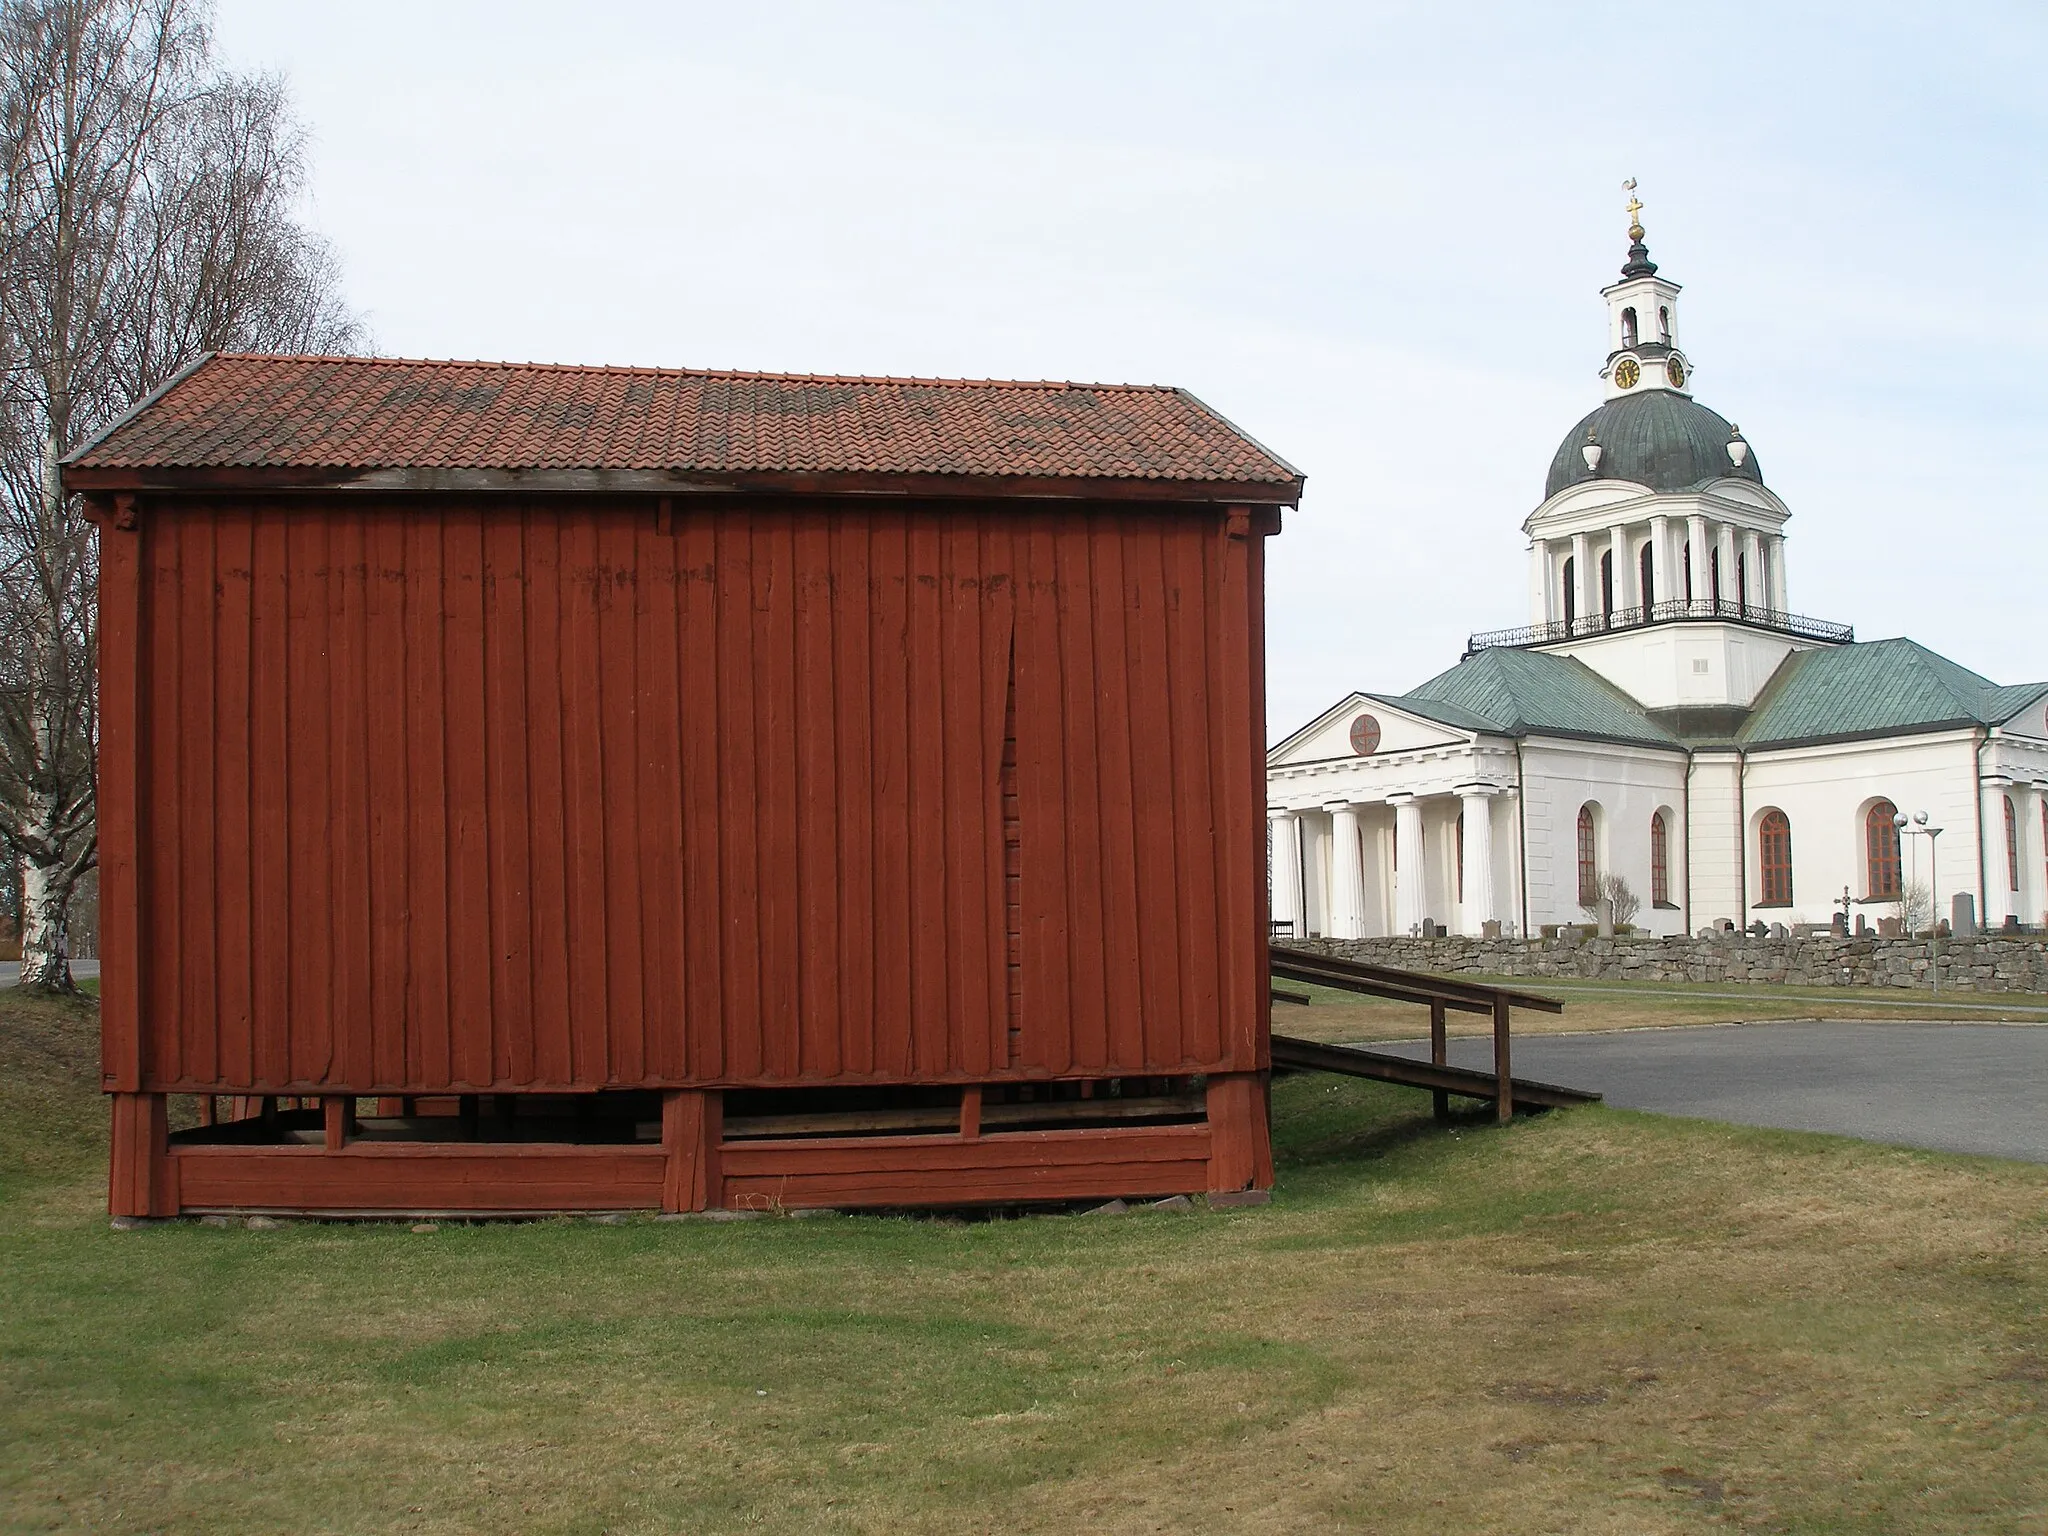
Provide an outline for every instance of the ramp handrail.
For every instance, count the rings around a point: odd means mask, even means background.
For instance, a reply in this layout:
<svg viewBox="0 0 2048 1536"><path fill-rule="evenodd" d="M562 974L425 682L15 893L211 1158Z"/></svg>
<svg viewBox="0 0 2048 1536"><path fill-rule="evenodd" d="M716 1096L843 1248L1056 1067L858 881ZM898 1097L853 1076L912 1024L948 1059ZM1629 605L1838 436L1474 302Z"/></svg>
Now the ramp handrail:
<svg viewBox="0 0 2048 1536"><path fill-rule="evenodd" d="M1483 984L1336 958L1274 944L1270 948L1270 974L1275 978L1312 983L1371 996L1426 1004L1430 1012L1431 1060L1436 1067L1447 1066L1446 1011L1489 1013L1493 1022L1494 1073L1498 1119L1506 1124L1513 1116L1515 1083L1511 1075L1511 1011L1517 1007L1558 1015L1564 1011L1560 1000ZM1440 1119L1448 1114L1446 1091L1435 1089L1436 1112Z"/></svg>

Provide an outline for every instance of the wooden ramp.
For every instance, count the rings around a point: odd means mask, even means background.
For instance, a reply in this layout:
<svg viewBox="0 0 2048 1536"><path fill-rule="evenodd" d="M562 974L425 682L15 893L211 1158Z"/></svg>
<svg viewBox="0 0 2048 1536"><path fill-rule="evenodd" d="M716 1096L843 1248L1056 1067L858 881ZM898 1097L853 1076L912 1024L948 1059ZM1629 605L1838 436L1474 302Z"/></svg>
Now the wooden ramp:
<svg viewBox="0 0 2048 1536"><path fill-rule="evenodd" d="M1274 1065L1364 1077L1490 1101L1498 1101L1497 1078L1491 1073L1351 1046L1324 1044L1276 1034L1270 1038ZM1601 1093L1516 1077L1510 1079L1512 1108L1517 1111L1569 1107L1601 1101Z"/></svg>
<svg viewBox="0 0 2048 1536"><path fill-rule="evenodd" d="M1432 1089L1439 1119L1448 1115L1448 1096L1453 1093L1493 1101L1500 1121L1508 1121L1517 1107L1548 1108L1598 1102L1599 1093L1513 1077L1511 1069L1511 1013L1516 1007L1561 1015L1564 1005L1555 999L1472 982L1356 962L1276 945L1269 951L1273 980L1302 982L1428 1006L1432 1057L1427 1063L1389 1053L1322 1044L1277 1034L1272 1036L1272 1060L1278 1065L1337 1072ZM1483 1013L1492 1019L1494 1071L1488 1072L1448 1065L1446 1015L1451 1011ZM1275 1002L1307 1003L1308 996L1276 986L1271 994Z"/></svg>

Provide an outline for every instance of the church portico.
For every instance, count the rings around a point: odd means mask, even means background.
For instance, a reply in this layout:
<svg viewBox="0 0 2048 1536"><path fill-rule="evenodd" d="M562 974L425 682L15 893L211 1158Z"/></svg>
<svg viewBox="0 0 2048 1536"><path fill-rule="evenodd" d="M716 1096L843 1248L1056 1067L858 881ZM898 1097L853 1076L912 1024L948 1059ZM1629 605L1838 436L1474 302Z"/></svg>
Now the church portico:
<svg viewBox="0 0 2048 1536"><path fill-rule="evenodd" d="M1497 784L1469 782L1432 793L1390 791L1368 800L1330 799L1314 805L1271 805L1268 810L1273 922L1277 934L1339 938L1370 938L1419 933L1425 920L1443 930L1478 935L1484 922L1502 920L1496 893L1511 887L1516 876L1495 820L1512 815L1513 791Z"/></svg>

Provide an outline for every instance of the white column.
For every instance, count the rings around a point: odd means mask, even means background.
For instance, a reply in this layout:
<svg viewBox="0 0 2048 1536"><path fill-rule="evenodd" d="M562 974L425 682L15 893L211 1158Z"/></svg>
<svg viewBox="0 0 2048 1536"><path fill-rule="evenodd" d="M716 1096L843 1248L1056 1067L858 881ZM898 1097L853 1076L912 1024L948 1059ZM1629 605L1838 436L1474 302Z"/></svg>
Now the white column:
<svg viewBox="0 0 2048 1536"><path fill-rule="evenodd" d="M2011 783L2005 778L1986 778L1981 783L1981 821L1984 841L1982 865L1985 877L1985 889L1979 923L1987 930L2001 927L2007 914L2018 910L2010 883L2012 867L2006 831L2005 806ZM1964 875L1953 883L1953 889L1969 889L1968 866L1964 865ZM1946 914L1937 912L1937 919Z"/></svg>
<svg viewBox="0 0 2048 1536"><path fill-rule="evenodd" d="M1677 586L1672 576L1674 566L1671 556L1671 534L1669 516L1658 515L1652 518L1650 538L1652 554L1652 573L1653 593L1643 595L1646 607L1656 602L1669 601L1683 594L1673 589Z"/></svg>
<svg viewBox="0 0 2048 1536"><path fill-rule="evenodd" d="M1423 855L1424 840L1421 803L1413 793L1400 792L1386 797L1396 810L1395 842L1397 859L1394 934L1398 936L1407 935L1417 930L1426 913L1426 867Z"/></svg>
<svg viewBox="0 0 2048 1536"><path fill-rule="evenodd" d="M1705 602L1711 598L1707 520L1703 514L1693 514L1687 520L1688 559L1687 563L1691 598L1695 602Z"/></svg>
<svg viewBox="0 0 2048 1536"><path fill-rule="evenodd" d="M1743 537L1743 560L1748 605L1754 610L1767 610L1773 607L1768 595L1762 537L1754 530L1745 530Z"/></svg>
<svg viewBox="0 0 2048 1536"><path fill-rule="evenodd" d="M1531 623L1540 625L1553 620L1550 571L1552 554L1548 541L1533 540L1530 549L1530 581Z"/></svg>
<svg viewBox="0 0 2048 1536"><path fill-rule="evenodd" d="M1573 585L1574 612L1581 625L1598 611L1597 593L1598 589L1595 574L1591 572L1590 539L1583 532L1572 535Z"/></svg>
<svg viewBox="0 0 2048 1536"><path fill-rule="evenodd" d="M1305 937L1307 930L1303 905L1302 869L1298 819L1284 807L1269 807L1270 879L1270 917L1274 925L1288 923L1287 934L1294 939Z"/></svg>
<svg viewBox="0 0 2048 1536"><path fill-rule="evenodd" d="M1630 543L1626 526L1616 526L1609 531L1610 553L1614 575L1614 605L1616 609L1625 609L1637 606L1634 594L1636 579L1634 564L1630 556Z"/></svg>
<svg viewBox="0 0 2048 1536"><path fill-rule="evenodd" d="M1332 820L1330 903L1327 926L1329 938L1364 938L1364 898L1362 857L1357 806L1340 801L1324 805Z"/></svg>
<svg viewBox="0 0 2048 1536"><path fill-rule="evenodd" d="M1718 526L1719 563L1721 574L1721 594L1724 601L1733 604L1736 598L1736 531L1732 525L1723 523Z"/></svg>
<svg viewBox="0 0 2048 1536"><path fill-rule="evenodd" d="M1479 936L1483 922L1499 918L1494 895L1490 806L1497 787L1491 785L1467 785L1457 788L1463 819L1462 902L1461 927L1468 935Z"/></svg>
<svg viewBox="0 0 2048 1536"><path fill-rule="evenodd" d="M1768 562L1771 578L1771 605L1773 609L1782 612L1790 612L1790 607L1786 584L1786 573L1785 558L1786 542L1782 533L1768 539Z"/></svg>

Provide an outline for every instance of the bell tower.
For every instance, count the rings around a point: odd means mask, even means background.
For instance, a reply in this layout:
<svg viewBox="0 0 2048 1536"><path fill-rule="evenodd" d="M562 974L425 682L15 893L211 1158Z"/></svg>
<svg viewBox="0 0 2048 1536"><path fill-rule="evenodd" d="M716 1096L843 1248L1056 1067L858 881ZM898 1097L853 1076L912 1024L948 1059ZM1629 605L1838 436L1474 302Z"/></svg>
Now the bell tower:
<svg viewBox="0 0 2048 1536"><path fill-rule="evenodd" d="M1608 307L1611 349L1601 370L1607 398L1614 399L1649 390L1669 390L1685 396L1691 393L1692 365L1679 346L1677 301L1681 286L1658 275L1657 265L1649 258L1640 214L1644 205L1635 194L1637 184L1633 176L1622 184L1630 196L1626 206L1630 221L1628 257L1618 281L1601 290Z"/></svg>

